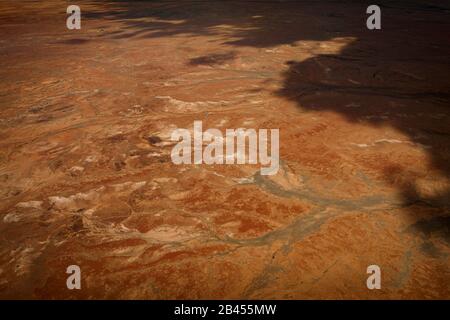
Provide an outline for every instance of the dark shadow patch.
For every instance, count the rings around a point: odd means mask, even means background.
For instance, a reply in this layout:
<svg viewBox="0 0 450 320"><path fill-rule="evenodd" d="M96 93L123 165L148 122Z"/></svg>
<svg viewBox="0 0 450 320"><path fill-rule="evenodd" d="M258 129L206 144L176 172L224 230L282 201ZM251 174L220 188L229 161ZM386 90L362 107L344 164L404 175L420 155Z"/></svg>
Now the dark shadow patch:
<svg viewBox="0 0 450 320"><path fill-rule="evenodd" d="M220 65L233 60L236 58L236 53L231 51L226 53L221 53L211 54L191 59L189 62L190 65Z"/></svg>

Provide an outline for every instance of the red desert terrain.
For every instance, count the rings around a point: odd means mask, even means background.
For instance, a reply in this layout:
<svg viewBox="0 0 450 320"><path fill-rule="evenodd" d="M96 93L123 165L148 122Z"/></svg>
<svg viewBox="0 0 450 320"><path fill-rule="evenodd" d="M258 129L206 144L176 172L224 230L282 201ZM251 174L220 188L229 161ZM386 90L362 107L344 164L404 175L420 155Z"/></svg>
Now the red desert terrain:
<svg viewBox="0 0 450 320"><path fill-rule="evenodd" d="M7 299L345 299L450 299L450 5L448 1L378 1L382 11L382 30L367 30L367 1L72 1L1 1L0 11L0 298ZM260 175L260 165L173 164L171 157L173 129L193 127L194 121L203 121L203 128L215 128L224 132L227 128L280 128L280 169L276 175ZM81 30L69 30L66 26L68 4L81 6ZM81 267L81 290L68 290L66 268L72 264ZM368 265L381 267L381 289L369 290L366 285Z"/></svg>

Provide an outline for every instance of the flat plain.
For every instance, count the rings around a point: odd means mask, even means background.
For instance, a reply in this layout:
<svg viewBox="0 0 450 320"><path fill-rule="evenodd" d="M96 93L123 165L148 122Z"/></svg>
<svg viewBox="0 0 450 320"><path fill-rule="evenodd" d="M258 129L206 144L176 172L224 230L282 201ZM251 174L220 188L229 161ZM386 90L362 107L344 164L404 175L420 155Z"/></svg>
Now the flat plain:
<svg viewBox="0 0 450 320"><path fill-rule="evenodd" d="M382 1L382 30L367 30L365 1L81 1L81 30L66 29L67 1L46 1L1 1L0 15L0 298L63 299L436 299L450 299L450 89L449 2ZM170 159L172 130L191 127L196 120L202 121L204 128L280 128L280 171L274 176L259 175L260 165L174 165ZM66 289L66 267L74 264L81 267L82 290ZM368 291L366 267L375 264L382 270L382 289Z"/></svg>

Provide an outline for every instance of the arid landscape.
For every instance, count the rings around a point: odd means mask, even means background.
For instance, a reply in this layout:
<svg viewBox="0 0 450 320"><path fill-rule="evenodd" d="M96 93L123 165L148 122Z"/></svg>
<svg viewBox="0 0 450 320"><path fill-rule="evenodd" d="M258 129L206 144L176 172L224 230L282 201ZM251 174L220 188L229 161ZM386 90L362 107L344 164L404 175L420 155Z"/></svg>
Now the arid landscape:
<svg viewBox="0 0 450 320"><path fill-rule="evenodd" d="M0 1L0 299L450 299L450 1L378 1L382 11L382 30L368 30L366 25L368 1ZM280 169L276 175L260 175L260 165L173 164L171 133L177 128L192 128L195 120L202 121L204 128L279 128ZM81 30L68 30L66 7L71 3L81 6ZM382 276L381 289L369 290L366 285L368 265L379 265ZM81 290L69 290L66 285L68 265L81 267Z"/></svg>

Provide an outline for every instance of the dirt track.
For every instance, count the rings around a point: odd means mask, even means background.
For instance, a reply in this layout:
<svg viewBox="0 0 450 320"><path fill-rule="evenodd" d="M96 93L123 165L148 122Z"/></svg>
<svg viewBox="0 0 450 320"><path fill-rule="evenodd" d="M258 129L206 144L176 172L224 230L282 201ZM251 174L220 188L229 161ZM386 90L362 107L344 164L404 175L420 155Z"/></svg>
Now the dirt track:
<svg viewBox="0 0 450 320"><path fill-rule="evenodd" d="M337 298L385 299L390 298L450 298L450 76L450 13L447 0L435 6L391 1L382 8L382 31L368 31L365 25L366 2L207 2L88 2L78 1L82 11L82 30L66 30L66 1L0 3L0 298L218 298L280 299ZM174 128L192 128L194 120L202 120L204 128L280 128L280 172L274 176L261 176L256 165L173 165L170 156L172 144L169 137ZM65 268L74 263L82 269L82 290L67 290ZM368 290L366 268L374 263L382 269L382 290Z"/></svg>

